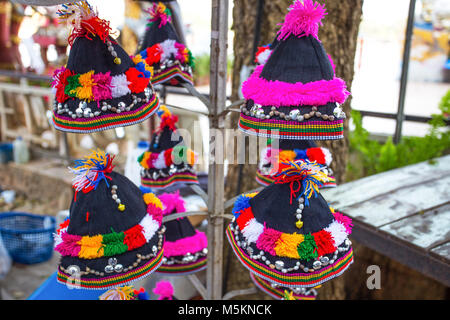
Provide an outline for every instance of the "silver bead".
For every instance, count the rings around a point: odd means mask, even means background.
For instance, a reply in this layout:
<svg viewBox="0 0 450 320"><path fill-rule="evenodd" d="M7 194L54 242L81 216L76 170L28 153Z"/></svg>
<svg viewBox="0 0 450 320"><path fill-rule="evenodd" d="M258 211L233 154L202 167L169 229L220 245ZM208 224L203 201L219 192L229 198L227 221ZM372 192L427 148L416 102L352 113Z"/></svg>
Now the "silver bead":
<svg viewBox="0 0 450 320"><path fill-rule="evenodd" d="M301 214L297 214L296 217L299 221L302 217L302 215Z"/></svg>
<svg viewBox="0 0 450 320"><path fill-rule="evenodd" d="M111 265L107 265L105 268L105 272L108 273L112 273L114 271L114 267Z"/></svg>
<svg viewBox="0 0 450 320"><path fill-rule="evenodd" d="M322 265L320 261L314 261L313 266L314 269L316 270L320 268L321 268Z"/></svg>
<svg viewBox="0 0 450 320"><path fill-rule="evenodd" d="M117 194L113 194L112 197L113 200L117 200L118 198Z"/></svg>
<svg viewBox="0 0 450 320"><path fill-rule="evenodd" d="M282 273L287 273L287 269L282 269L282 271L281 269Z"/></svg>
<svg viewBox="0 0 450 320"><path fill-rule="evenodd" d="M282 261L275 261L275 267L279 270L283 269L284 265L284 262Z"/></svg>
<svg viewBox="0 0 450 320"><path fill-rule="evenodd" d="M117 272L122 272L123 269L123 265L119 264L117 264L116 266L115 264L114 271Z"/></svg>
<svg viewBox="0 0 450 320"><path fill-rule="evenodd" d="M329 258L325 256L324 256L320 258L320 261L322 265L326 266L329 262Z"/></svg>
<svg viewBox="0 0 450 320"><path fill-rule="evenodd" d="M303 211L299 208L295 211L299 214L303 213L301 212Z"/></svg>
<svg viewBox="0 0 450 320"><path fill-rule="evenodd" d="M300 113L301 112L297 109L293 109L295 110L291 110L289 114L289 117L293 120L297 120L297 118Z"/></svg>
<svg viewBox="0 0 450 320"><path fill-rule="evenodd" d="M83 114L83 109L79 108L78 107L75 111L77 117L81 117Z"/></svg>

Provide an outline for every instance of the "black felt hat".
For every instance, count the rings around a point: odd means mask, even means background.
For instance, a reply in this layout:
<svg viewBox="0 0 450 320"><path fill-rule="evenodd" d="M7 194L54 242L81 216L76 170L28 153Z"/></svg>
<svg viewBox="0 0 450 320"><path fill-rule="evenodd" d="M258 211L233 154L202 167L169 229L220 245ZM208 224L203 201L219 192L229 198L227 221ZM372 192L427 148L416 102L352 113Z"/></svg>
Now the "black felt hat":
<svg viewBox="0 0 450 320"><path fill-rule="evenodd" d="M282 139L321 140L339 139L343 137L343 120L345 115L337 104L345 101L349 93L343 80L335 77L333 68L323 47L318 38L318 29L325 12L324 5L315 3L311 0L296 0L290 7L282 27L278 33L278 43L265 64L256 67L255 72L242 84L242 92L246 102L242 105L239 128L249 134Z"/></svg>
<svg viewBox="0 0 450 320"><path fill-rule="evenodd" d="M307 160L311 162L315 162L321 165L321 170L330 178L319 186L322 188L331 187L336 187L336 179L332 176L333 170L329 167L332 161L332 153L326 148L317 146L315 142L311 140L285 140L269 139L267 147L261 151L260 160L256 174L256 181L262 185L266 186L270 184L274 181L275 175L278 171L282 162L286 162L298 160Z"/></svg>
<svg viewBox="0 0 450 320"><path fill-rule="evenodd" d="M314 287L343 273L353 261L353 253L348 236L351 232L351 220L330 208L325 200L318 191L318 184L327 178L318 165L307 161L298 160L287 164L278 175L275 182L258 193L241 195L236 201L233 209L234 219L227 229L227 236L237 257L248 269L259 277L281 286L290 288L305 287Z"/></svg>
<svg viewBox="0 0 450 320"><path fill-rule="evenodd" d="M162 220L162 205L158 198L152 193L144 194L127 178L113 171L112 157L99 150L84 159L76 161L72 171L76 175L72 182L75 194L70 207L70 218L61 225L55 236L55 248L62 256L58 269L57 281L86 289L107 289L127 284L147 276L158 268L163 258L164 228L161 224Z"/></svg>
<svg viewBox="0 0 450 320"><path fill-rule="evenodd" d="M171 23L171 11L162 2L152 4L148 11L150 15L149 22L145 33L137 56L145 60L149 66L154 67L154 74L151 80L154 85L161 84L179 85L181 83L186 83L193 84L193 79L192 70L194 66L194 60L191 52L185 45L181 43L177 34Z"/></svg>
<svg viewBox="0 0 450 320"><path fill-rule="evenodd" d="M55 95L55 101L52 120L56 129L63 131L79 133L87 133L140 123L150 117L159 108L159 101L153 89L150 79L152 75L152 68L148 66L144 60L130 57L110 36L111 29L108 21L100 19L97 14L87 2L83 1L67 5L63 5L63 9L58 12L62 20L68 20L73 27L69 40L71 47L67 66L57 70L54 74L52 85Z"/></svg>
<svg viewBox="0 0 450 320"><path fill-rule="evenodd" d="M182 217L163 223L166 228L164 248L164 256L162 265L158 268L157 272L169 275L184 275L194 273L202 270L206 268L207 258L207 249L208 243L205 233L195 229L192 225L187 217ZM165 193L158 196L163 205L163 216L169 216L178 213L186 212L185 206L185 202L181 197L178 191L174 193Z"/></svg>
<svg viewBox="0 0 450 320"><path fill-rule="evenodd" d="M172 185L193 184L198 184L198 179L193 166L196 161L196 154L190 149L184 145L183 138L177 131L176 124L178 120L177 116L172 114L165 106L161 106L160 110L158 113L161 119L160 125L153 135L149 150L143 153L137 160L141 166L141 185L152 188L166 188Z"/></svg>

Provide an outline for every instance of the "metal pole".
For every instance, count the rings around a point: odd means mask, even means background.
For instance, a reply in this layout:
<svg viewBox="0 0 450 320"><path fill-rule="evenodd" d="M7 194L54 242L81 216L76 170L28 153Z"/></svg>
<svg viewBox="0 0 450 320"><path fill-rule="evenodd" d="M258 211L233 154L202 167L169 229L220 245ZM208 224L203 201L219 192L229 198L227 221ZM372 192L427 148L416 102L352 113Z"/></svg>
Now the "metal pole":
<svg viewBox="0 0 450 320"><path fill-rule="evenodd" d="M223 279L222 274L223 254L224 220L222 216L224 212L224 179L223 148L224 126L224 118L217 116L225 109L226 99L227 54L228 12L228 0L212 0L211 31L210 72L210 99L211 103L210 112L210 147L210 158L208 176L208 209L209 213L207 233L208 239L207 291L206 293L207 299L214 300L222 299L222 283Z"/></svg>
<svg viewBox="0 0 450 320"><path fill-rule="evenodd" d="M416 0L410 0L407 24L405 35L404 47L402 68L401 73L400 86L398 104L398 108L396 120L396 127L393 139L393 141L395 144L399 143L402 133L402 127L405 116L404 115L404 108L407 82L409 63L413 29L415 8Z"/></svg>

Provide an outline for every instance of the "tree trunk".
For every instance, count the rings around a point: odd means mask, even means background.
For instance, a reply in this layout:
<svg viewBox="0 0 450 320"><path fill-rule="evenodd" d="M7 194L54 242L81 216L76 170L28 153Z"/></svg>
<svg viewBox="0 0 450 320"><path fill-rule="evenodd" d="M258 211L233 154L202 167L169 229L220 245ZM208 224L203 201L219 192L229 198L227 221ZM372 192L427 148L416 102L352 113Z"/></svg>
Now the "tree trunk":
<svg viewBox="0 0 450 320"><path fill-rule="evenodd" d="M326 5L328 15L323 19L324 25L320 28L319 36L328 54L332 56L336 69L336 75L344 79L350 89L353 78L354 62L358 30L362 13L362 0L351 0L343 2L338 0L327 0ZM243 66L249 66L253 64L253 47L258 4L259 0L234 0L233 18L234 44L234 59L232 79L232 101L239 100L240 78L240 73ZM272 42L279 28L278 24L283 22L287 9L293 0L265 0L263 10L259 46ZM229 247L224 246L225 275L224 288L228 290L243 289L253 286L247 271L234 256ZM226 198L231 198L238 193L238 179L240 169L242 178L239 192L241 193L254 188L258 186L255 180L256 165L230 165L225 190ZM333 155L333 169L338 182L344 181L347 162L348 144L348 119L344 122L345 138L338 141L326 141L319 144L329 148ZM340 299L345 298L345 290L343 280L337 279L325 285L320 289L319 294L322 299ZM228 119L227 127L236 129L240 113L233 113ZM259 292L254 295L241 296L246 299L254 298L259 299L267 299L266 295ZM348 117L350 109L350 100L342 106Z"/></svg>

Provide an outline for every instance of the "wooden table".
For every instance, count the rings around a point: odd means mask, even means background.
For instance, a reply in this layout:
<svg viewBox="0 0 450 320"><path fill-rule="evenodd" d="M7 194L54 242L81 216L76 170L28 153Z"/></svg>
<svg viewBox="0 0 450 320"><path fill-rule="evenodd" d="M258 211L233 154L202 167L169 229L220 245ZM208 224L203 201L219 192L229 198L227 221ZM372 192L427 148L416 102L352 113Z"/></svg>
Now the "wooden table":
<svg viewBox="0 0 450 320"><path fill-rule="evenodd" d="M366 246L430 277L450 287L450 155L436 159L433 164L425 162L385 172L347 183L333 189L321 190L322 194L332 207L349 216L353 219L354 226L352 238Z"/></svg>

